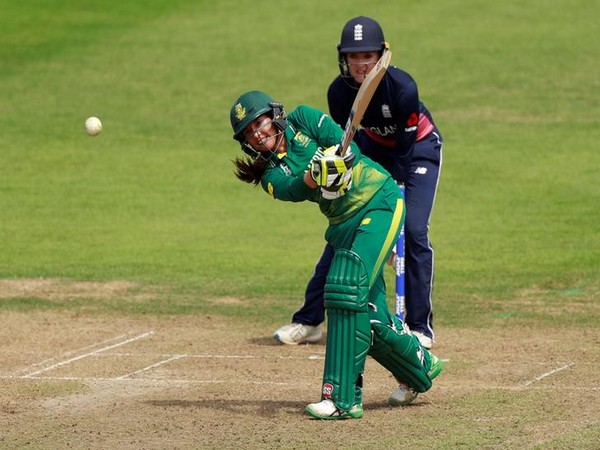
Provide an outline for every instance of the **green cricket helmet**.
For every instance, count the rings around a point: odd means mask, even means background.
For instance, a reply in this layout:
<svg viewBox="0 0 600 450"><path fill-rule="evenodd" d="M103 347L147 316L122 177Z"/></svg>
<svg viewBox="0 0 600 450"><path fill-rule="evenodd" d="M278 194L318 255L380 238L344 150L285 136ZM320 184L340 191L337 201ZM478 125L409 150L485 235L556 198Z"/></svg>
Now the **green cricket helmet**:
<svg viewBox="0 0 600 450"><path fill-rule="evenodd" d="M337 47L338 53L338 63L342 77L351 77L345 55L349 53L376 52L382 54L384 50L389 48L388 44L385 40L383 31L378 22L371 18L363 16L358 16L348 21L345 25L342 31L340 41Z"/></svg>
<svg viewBox="0 0 600 450"><path fill-rule="evenodd" d="M241 144L243 151L254 159L262 153L257 151L247 142L243 136L243 132L247 126L260 116L264 114L269 114L281 134L285 131L287 124L285 111L282 104L274 101L272 97L261 91L254 90L247 92L239 97L234 103L230 111L230 119L232 128L234 133L232 137Z"/></svg>

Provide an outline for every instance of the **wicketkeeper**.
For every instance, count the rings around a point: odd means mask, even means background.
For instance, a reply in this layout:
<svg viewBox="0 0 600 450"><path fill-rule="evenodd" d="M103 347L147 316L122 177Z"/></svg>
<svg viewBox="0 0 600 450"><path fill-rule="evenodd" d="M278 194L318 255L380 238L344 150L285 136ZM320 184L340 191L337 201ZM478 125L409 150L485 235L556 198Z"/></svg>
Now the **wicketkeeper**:
<svg viewBox="0 0 600 450"><path fill-rule="evenodd" d="M431 349L434 341L432 294L434 273L434 253L429 237L429 223L438 184L442 160L442 137L429 111L420 99L416 82L410 74L397 67L389 66L361 121L361 128L354 138L363 154L382 165L397 182L405 186L406 213L405 228L405 260L406 324L426 348ZM360 86L381 55L388 47L381 26L369 17L359 16L350 20L344 25L338 47L338 62L340 73L331 83L328 90L328 103L331 117L342 127L346 121ZM277 329L273 337L286 344L312 343L321 340L324 317L323 296L325 281L334 252L328 244L315 268L315 272L306 289L304 305L292 315L292 322ZM405 399L397 395L390 399L390 403L407 404L413 396L408 391Z"/></svg>

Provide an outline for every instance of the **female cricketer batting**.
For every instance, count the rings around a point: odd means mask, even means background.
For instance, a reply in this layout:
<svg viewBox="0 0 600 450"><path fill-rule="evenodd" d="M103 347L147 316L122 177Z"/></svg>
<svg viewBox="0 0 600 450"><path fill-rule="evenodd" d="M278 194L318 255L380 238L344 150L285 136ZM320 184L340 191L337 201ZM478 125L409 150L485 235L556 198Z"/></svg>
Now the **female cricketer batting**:
<svg viewBox="0 0 600 450"><path fill-rule="evenodd" d="M429 238L429 223L439 179L442 157L442 137L429 112L420 100L416 82L408 73L397 67L389 66L361 121L361 128L354 137L363 154L382 165L397 182L405 185L406 215L405 225L406 267L406 307L405 322L426 348L431 349L434 339L432 301L434 266L434 253ZM338 51L340 73L328 87L328 103L331 117L342 126L346 121L359 87L387 46L381 26L371 18L360 16L347 21L342 31ZM307 286L304 305L292 315L292 323L280 327L273 336L284 344L293 344L317 342L322 337L321 324L324 320L323 295L325 280L333 255L333 249L327 245Z"/></svg>
<svg viewBox="0 0 600 450"><path fill-rule="evenodd" d="M324 304L328 321L325 363L320 401L307 405L306 410L312 417L323 419L359 418L363 416L362 397L362 382L366 356L370 355L393 374L398 381L407 385L417 393L429 390L433 380L442 370L442 362L422 346L387 307L384 278L382 268L398 237L404 214L404 203L396 183L385 169L362 155L354 142L343 157L338 154L337 149L343 134L342 128L323 112L307 106L300 106L287 116L282 105L262 91L250 91L239 97L231 107L230 116L234 139L239 142L245 155L235 158L236 176L242 181L261 186L274 199L293 202L308 201L316 203L329 222L325 237L334 252L324 287Z"/></svg>

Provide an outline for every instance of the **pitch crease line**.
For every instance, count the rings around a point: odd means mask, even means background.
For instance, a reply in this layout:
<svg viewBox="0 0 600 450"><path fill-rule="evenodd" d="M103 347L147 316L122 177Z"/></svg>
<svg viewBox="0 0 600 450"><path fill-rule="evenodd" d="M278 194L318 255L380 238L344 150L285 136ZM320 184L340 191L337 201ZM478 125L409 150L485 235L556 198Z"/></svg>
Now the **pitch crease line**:
<svg viewBox="0 0 600 450"><path fill-rule="evenodd" d="M524 382L524 386L528 386L547 377L566 369L570 368L575 364L573 363L568 363L570 364L565 364L565 365L558 368L545 373L525 383Z"/></svg>
<svg viewBox="0 0 600 450"><path fill-rule="evenodd" d="M104 351L112 349L147 337L155 333L150 331L115 344L103 347L92 352L87 353L52 365L44 368L40 370L23 375L21 378L27 378L32 377L39 374L65 365L84 358L100 353Z"/></svg>
<svg viewBox="0 0 600 450"><path fill-rule="evenodd" d="M74 354L79 353L82 351L102 345L106 343L121 339L127 336L127 334L124 334L96 343L74 350L68 351L61 356L65 357ZM19 371L27 372L28 367L29 368L33 369L40 366L43 366L49 362L57 360L60 356L53 356L55 357L48 358L40 362L34 363L25 368L20 369Z"/></svg>
<svg viewBox="0 0 600 450"><path fill-rule="evenodd" d="M115 379L120 380L131 377L135 375L171 362L186 357L186 355L175 355L171 357L157 363L148 366L138 370L125 375L120 376Z"/></svg>

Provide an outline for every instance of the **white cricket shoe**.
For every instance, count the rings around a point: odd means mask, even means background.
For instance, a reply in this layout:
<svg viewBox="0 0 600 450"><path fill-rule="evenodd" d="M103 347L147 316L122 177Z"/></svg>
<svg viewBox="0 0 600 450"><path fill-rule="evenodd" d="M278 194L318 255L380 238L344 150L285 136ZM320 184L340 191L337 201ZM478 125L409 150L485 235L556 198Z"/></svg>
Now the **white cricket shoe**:
<svg viewBox="0 0 600 450"><path fill-rule="evenodd" d="M331 420L352 418L353 419L359 419L363 417L364 413L363 407L359 404L355 404L350 411L345 411L338 409L333 401L329 399L326 399L319 402L310 404L305 407L305 410L313 417L319 419L327 419Z"/></svg>
<svg viewBox="0 0 600 450"><path fill-rule="evenodd" d="M411 330L411 333L418 338L419 341L423 347L429 350L433 347L433 339L427 336L420 332Z"/></svg>
<svg viewBox="0 0 600 450"><path fill-rule="evenodd" d="M313 343L317 343L321 340L323 332L321 324L314 326L295 323L291 323L283 326L277 329L273 336L277 341L284 344L293 345Z"/></svg>
<svg viewBox="0 0 600 450"><path fill-rule="evenodd" d="M406 406L412 403L417 397L418 393L406 385L400 382L398 389L397 387L388 398L388 404L395 407L398 406Z"/></svg>
<svg viewBox="0 0 600 450"><path fill-rule="evenodd" d="M391 406L406 406L412 403L417 398L418 394L416 391L398 380L399 384L399 387L395 389L388 399L388 404ZM443 361L433 354L429 352L431 364L428 373L428 377L432 380L436 378L443 370Z"/></svg>

